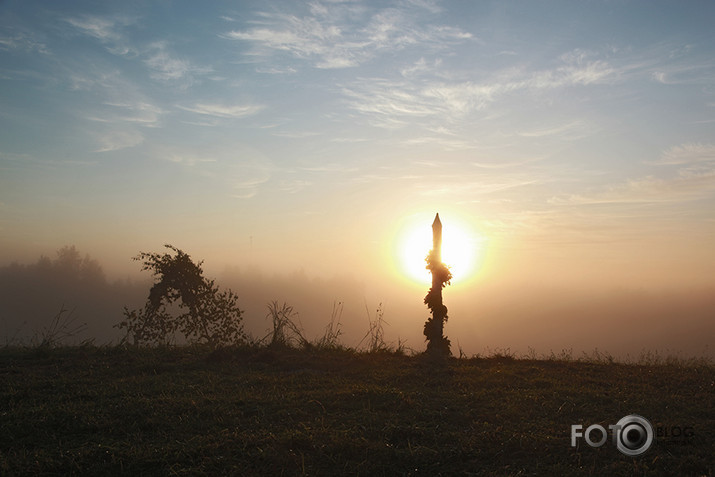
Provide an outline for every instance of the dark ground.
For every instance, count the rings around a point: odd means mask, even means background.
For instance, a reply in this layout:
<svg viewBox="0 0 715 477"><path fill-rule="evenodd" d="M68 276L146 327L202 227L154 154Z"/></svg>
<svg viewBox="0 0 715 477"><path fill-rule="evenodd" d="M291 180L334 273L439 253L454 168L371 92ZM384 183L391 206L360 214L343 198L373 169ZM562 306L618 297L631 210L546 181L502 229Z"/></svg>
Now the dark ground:
<svg viewBox="0 0 715 477"><path fill-rule="evenodd" d="M490 358L452 359L442 364L420 357L385 353L359 354L349 350L233 349L213 352L201 348L135 349L84 347L51 349L0 349L0 475L176 475L599 475L661 475L712 476L715 468L715 368L712 364L682 363L636 365L568 360L533 360L496 356ZM601 448L590 448L583 439L571 448L571 425L612 424L633 412L648 418L658 434L650 450L638 457L625 457L609 439Z"/></svg>

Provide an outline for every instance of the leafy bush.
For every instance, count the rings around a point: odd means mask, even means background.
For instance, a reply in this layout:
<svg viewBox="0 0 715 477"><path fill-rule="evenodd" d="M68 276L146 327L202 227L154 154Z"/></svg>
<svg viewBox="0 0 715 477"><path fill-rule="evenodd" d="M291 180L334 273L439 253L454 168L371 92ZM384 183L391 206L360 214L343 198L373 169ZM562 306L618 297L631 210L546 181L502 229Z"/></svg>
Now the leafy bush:
<svg viewBox="0 0 715 477"><path fill-rule="evenodd" d="M203 277L202 262L194 263L188 254L171 245L164 245L176 255L143 252L133 259L143 261L142 270L149 270L159 279L151 288L147 302L142 310L131 310L124 308L124 320L116 326L121 329L126 329L127 333L125 340L131 338L135 345L151 345L170 344L174 342L177 332L190 342L205 343L214 347L242 343L247 340L242 323L242 312L237 305L238 297L230 290L221 291L214 281ZM178 303L178 309L184 311L175 316L170 313L168 307Z"/></svg>

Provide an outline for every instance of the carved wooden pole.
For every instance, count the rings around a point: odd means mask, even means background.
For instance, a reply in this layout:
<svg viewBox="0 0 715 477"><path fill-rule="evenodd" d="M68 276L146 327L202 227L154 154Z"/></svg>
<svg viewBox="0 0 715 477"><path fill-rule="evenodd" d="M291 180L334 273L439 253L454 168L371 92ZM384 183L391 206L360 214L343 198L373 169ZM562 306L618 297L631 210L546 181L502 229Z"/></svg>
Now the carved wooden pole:
<svg viewBox="0 0 715 477"><path fill-rule="evenodd" d="M443 304L442 291L443 283L442 285L440 274L435 272L434 267L432 270L432 290L434 290L435 302L437 306L433 306L432 310L435 328L435 332L441 339L443 336L444 319L447 311ZM438 212L432 224L433 236L433 259L436 264L441 264L442 230L442 224Z"/></svg>
<svg viewBox="0 0 715 477"><path fill-rule="evenodd" d="M427 263L426 267L432 275L432 285L424 301L432 313L432 317L428 318L424 328L424 334L428 342L427 351L450 355L450 341L443 335L444 324L448 319L446 306L444 306L442 298L442 288L451 281L452 275L448 268L441 260L442 232L442 226L438 213L432 225L433 233L433 247L426 259Z"/></svg>
<svg viewBox="0 0 715 477"><path fill-rule="evenodd" d="M442 231L442 224L439 217L439 214L437 213L432 225L433 235L433 249L435 256L436 260L441 262Z"/></svg>

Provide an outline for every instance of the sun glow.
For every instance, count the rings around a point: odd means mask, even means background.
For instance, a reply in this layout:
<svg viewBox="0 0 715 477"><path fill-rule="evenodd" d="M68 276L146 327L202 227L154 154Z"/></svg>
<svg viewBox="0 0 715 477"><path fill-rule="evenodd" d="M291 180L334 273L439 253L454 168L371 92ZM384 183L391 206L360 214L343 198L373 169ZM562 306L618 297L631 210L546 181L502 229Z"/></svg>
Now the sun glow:
<svg viewBox="0 0 715 477"><path fill-rule="evenodd" d="M452 283L457 284L466 282L475 277L483 256L484 239L463 222L447 215L440 215L443 224L442 243L442 261L449 266L453 276ZM416 220L404 225L398 233L395 243L395 256L399 272L415 283L423 285L431 284L431 277L429 272L426 268L425 258L432 247L432 232L431 225L434 217L420 216L420 221Z"/></svg>

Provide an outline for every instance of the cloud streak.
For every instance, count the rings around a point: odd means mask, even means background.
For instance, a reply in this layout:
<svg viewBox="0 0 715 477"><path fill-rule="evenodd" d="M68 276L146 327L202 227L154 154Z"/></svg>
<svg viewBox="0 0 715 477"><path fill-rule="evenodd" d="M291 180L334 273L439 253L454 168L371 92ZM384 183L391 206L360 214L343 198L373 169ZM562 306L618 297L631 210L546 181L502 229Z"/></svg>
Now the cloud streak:
<svg viewBox="0 0 715 477"><path fill-rule="evenodd" d="M261 189L272 177L275 170L270 161L242 148L241 144L237 143L228 148L190 146L186 147L164 146L158 147L153 150L152 155L177 167L185 169L191 176L210 181L215 189L227 197L235 199L249 199L255 197Z"/></svg>
<svg viewBox="0 0 715 477"><path fill-rule="evenodd" d="M114 130L100 134L97 139L101 146L93 152L109 152L137 146L144 142L144 137L142 133L134 129L122 130Z"/></svg>
<svg viewBox="0 0 715 477"><path fill-rule="evenodd" d="M674 172L664 177L653 174L609 186L600 191L595 191L590 194L577 194L551 198L550 203L558 205L606 205L649 204L653 205L693 201L715 196L715 146L711 145L686 143L682 145L672 147L664 152L660 161L650 164L658 166L680 166Z"/></svg>
<svg viewBox="0 0 715 477"><path fill-rule="evenodd" d="M295 59L309 61L312 66L322 69L332 69L356 67L374 58L383 52L395 52L413 46L440 47L446 43L459 42L472 39L472 35L455 27L436 25L418 26L413 19L415 9L434 12L434 6L426 2L422 5L411 4L411 8L385 8L367 13L366 9L360 10L348 4L323 4L315 2L310 5L310 14L301 16L278 13L264 13L260 15L259 26L223 33L222 38L247 42L253 47L249 54L268 58L277 52L287 53ZM361 17L362 21L355 22L355 17Z"/></svg>
<svg viewBox="0 0 715 477"><path fill-rule="evenodd" d="M253 115L264 109L264 106L252 104L240 105L228 105L212 103L197 103L192 106L184 106L178 105L177 107L182 110L206 116L210 116L218 118L229 119L238 119Z"/></svg>
<svg viewBox="0 0 715 477"><path fill-rule="evenodd" d="M65 18L64 21L71 26L78 32L100 41L110 53L121 56L133 56L138 52L130 45L128 40L122 30L128 26L136 22L137 19L119 15L109 17L94 15L84 15L75 17Z"/></svg>
<svg viewBox="0 0 715 477"><path fill-rule="evenodd" d="M177 85L184 90L196 83L197 77L209 75L214 71L209 67L200 67L195 65L186 58L182 58L171 52L167 41L158 41L147 46L143 54L145 64L149 69L151 79L173 85Z"/></svg>
<svg viewBox="0 0 715 477"><path fill-rule="evenodd" d="M685 143L685 144L674 146L665 151L659 161L654 162L654 164L665 165L678 165L702 163L715 163L715 145L711 144L695 143Z"/></svg>
<svg viewBox="0 0 715 477"><path fill-rule="evenodd" d="M98 40L111 54L131 59L141 59L148 70L149 76L153 80L174 85L185 88L193 84L197 75L205 75L212 72L212 68L198 67L186 58L181 58L171 51L169 44L166 40L162 40L145 43L137 42L124 30L137 23L138 19L121 15L107 16L86 15L68 18L63 20L77 32Z"/></svg>
<svg viewBox="0 0 715 477"><path fill-rule="evenodd" d="M50 54L50 51L46 44L35 35L25 32L18 31L11 35L0 36L0 50L38 53L46 55Z"/></svg>
<svg viewBox="0 0 715 477"><path fill-rule="evenodd" d="M100 122L124 122L146 127L159 127L161 118L164 113L162 109L152 104L138 100L132 102L128 101L122 102L105 102L104 105L110 107L111 111L106 113L101 116L90 116L88 119Z"/></svg>
<svg viewBox="0 0 715 477"><path fill-rule="evenodd" d="M434 117L439 116L441 120L452 121L462 120L466 115L485 109L498 100L509 94L551 91L561 88L615 82L616 69L604 61L575 61L568 57L562 60L569 62L553 69L528 72L511 69L497 73L493 78L481 82L469 81L398 81L376 78L360 78L352 84L343 86L342 91L348 107L372 118L373 124L388 127L398 127L412 122L414 118ZM419 69L423 69L425 63L418 63Z"/></svg>

